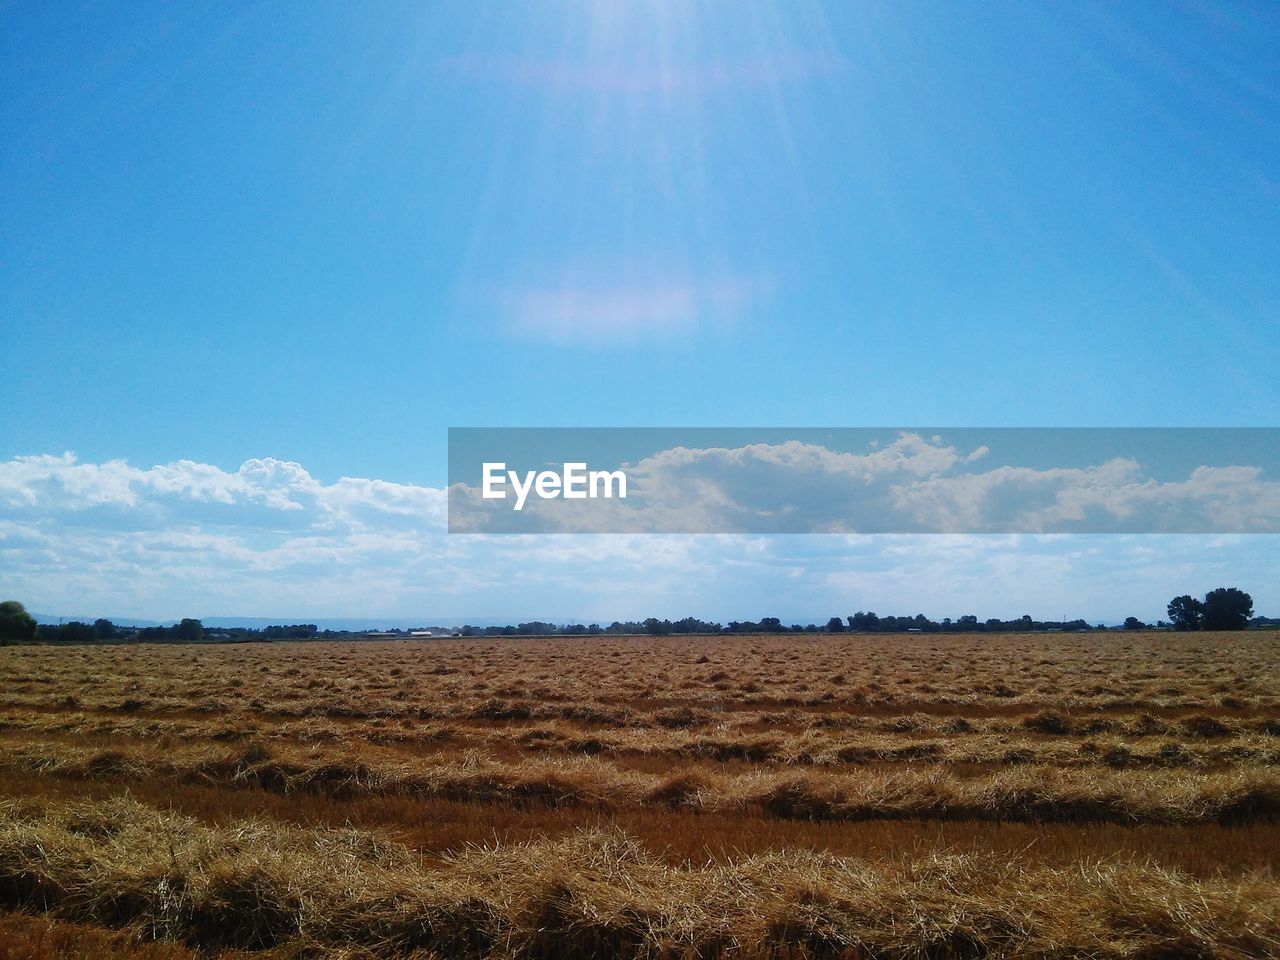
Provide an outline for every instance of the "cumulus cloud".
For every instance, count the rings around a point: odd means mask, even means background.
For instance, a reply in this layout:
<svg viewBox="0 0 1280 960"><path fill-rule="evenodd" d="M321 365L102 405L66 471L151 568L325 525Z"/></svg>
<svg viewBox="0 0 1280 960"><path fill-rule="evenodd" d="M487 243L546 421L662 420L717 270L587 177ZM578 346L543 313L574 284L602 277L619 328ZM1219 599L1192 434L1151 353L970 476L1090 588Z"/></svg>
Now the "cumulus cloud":
<svg viewBox="0 0 1280 960"><path fill-rule="evenodd" d="M67 523L114 530L168 529L190 523L206 528L249 526L266 531L321 531L355 533L365 529L425 530L441 528L445 513L445 497L440 489L345 477L329 485L315 480L299 463L268 458L247 460L233 473L212 465L183 460L142 469L118 459L101 464L81 463L72 454L21 456L0 464L0 505L14 517L55 516Z"/></svg>
<svg viewBox="0 0 1280 960"><path fill-rule="evenodd" d="M492 537L444 534L444 490L367 478L318 481L301 464L269 458L250 460L234 471L190 460L139 468L120 460L88 464L66 455L21 457L0 463L0 593L46 613L167 618L221 615L266 616L289 620L360 616L414 617L448 622L482 618L602 621L685 614L724 620L770 616L805 622L862 609L958 616L968 612L1006 617L1023 614L1156 617L1172 592L1199 592L1222 583L1239 583L1252 592L1260 609L1280 599L1265 592L1280 579L1280 563L1268 537L1137 537L841 535L804 536L558 535ZM874 491L889 477L925 485L961 465L968 455L916 437L859 457L796 446L776 450L672 451L648 467L655 472L705 461L806 469L817 485L850 476ZM723 487L732 498L759 488L736 482ZM1212 475L1195 479L1210 486L1225 479Z"/></svg>
<svg viewBox="0 0 1280 960"><path fill-rule="evenodd" d="M144 468L120 460L87 464L69 454L18 457L0 464L0 594L23 597L34 609L82 613L121 613L157 617L202 613L311 617L375 614L475 617L548 618L587 615L574 587L599 576L617 587L600 589L598 601L654 599L702 565L689 538L506 537L500 541L445 534L445 492L440 488L353 477L322 483L298 463L270 458L248 460L235 471L187 460Z"/></svg>

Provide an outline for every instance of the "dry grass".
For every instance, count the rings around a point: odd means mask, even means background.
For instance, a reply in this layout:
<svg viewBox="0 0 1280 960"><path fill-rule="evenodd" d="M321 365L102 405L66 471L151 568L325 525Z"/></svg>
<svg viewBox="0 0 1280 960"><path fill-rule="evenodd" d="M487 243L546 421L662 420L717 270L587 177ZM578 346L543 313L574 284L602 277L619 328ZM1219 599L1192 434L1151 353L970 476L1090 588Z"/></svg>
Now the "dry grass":
<svg viewBox="0 0 1280 960"><path fill-rule="evenodd" d="M401 796L479 804L615 809L636 806L727 813L751 813L791 820L882 820L915 819L1090 823L1095 822L1235 825L1280 819L1280 770L1257 765L1220 772L1079 770L1026 764L963 776L941 765L899 765L854 773L780 767L727 771L703 765L676 767L658 774L624 769L592 757L527 758L508 763L478 751L419 759L329 747L292 748L257 745L232 750L201 744L133 744L125 748L100 749L46 741L15 746L0 764L7 771L130 784L155 780L259 789L281 794L310 793L338 799L366 796Z"/></svg>
<svg viewBox="0 0 1280 960"><path fill-rule="evenodd" d="M1280 635L1235 635L610 638L184 647L6 648L0 651L0 905L28 912L0 916L0 956L185 956L184 950L339 956L771 956L928 957L1033 956L1275 956L1280 826Z"/></svg>
<svg viewBox="0 0 1280 960"><path fill-rule="evenodd" d="M141 940L134 931L106 929L98 926L54 920L44 915L34 915L12 912L0 912L0 957L27 960L99 960L103 958L126 956L136 960L193 960L198 954L188 948L173 943ZM229 960L233 953L227 952L222 955Z"/></svg>
<svg viewBox="0 0 1280 960"><path fill-rule="evenodd" d="M425 867L410 848L362 831L301 829L255 820L215 828L121 798L107 803L46 805L34 812L14 803L0 812L0 866L5 899L67 919L110 927L129 925L155 938L208 947L334 949L357 946L376 956L399 956L423 948L449 955L554 956L632 956L694 952L702 956L842 955L890 958L967 956L1124 957L1177 949L1185 955L1259 957L1280 949L1280 899L1269 877L1198 880L1142 862L1087 863L1063 870L974 855L935 855L874 863L803 851L744 857L731 864L672 869L620 832L582 831L554 840L465 849L441 867Z"/></svg>

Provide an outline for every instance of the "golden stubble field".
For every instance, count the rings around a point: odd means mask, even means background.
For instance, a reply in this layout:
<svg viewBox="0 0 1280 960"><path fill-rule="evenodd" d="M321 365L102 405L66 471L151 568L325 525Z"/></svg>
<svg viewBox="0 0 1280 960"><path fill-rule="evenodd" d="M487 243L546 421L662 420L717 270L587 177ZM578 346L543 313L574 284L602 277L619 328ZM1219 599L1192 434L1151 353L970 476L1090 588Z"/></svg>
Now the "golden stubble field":
<svg viewBox="0 0 1280 960"><path fill-rule="evenodd" d="M864 635L452 640L187 646L21 647L0 650L0 957L366 956L471 957L1259 957L1280 955L1280 681L1280 633L1230 634Z"/></svg>

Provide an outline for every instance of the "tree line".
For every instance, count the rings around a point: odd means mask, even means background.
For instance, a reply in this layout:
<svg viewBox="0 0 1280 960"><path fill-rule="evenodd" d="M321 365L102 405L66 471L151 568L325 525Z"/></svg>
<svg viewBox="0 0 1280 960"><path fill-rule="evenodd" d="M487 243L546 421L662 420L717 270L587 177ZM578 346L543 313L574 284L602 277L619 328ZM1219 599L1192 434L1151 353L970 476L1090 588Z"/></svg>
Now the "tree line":
<svg viewBox="0 0 1280 960"><path fill-rule="evenodd" d="M833 616L823 624L786 624L778 617L765 617L758 621L730 621L724 623L689 617L677 620L650 618L640 621L615 621L606 626L575 624L560 625L539 621L501 626L463 626L459 632L463 637L614 635L650 635L655 636L711 634L801 634L828 633L975 632L1107 629L1102 625L1093 626L1083 619L1067 621L1037 621L1028 616L1008 621L991 618L984 621L973 615L934 621L921 614L913 616L879 616L873 612L861 612L845 617Z"/></svg>
<svg viewBox="0 0 1280 960"><path fill-rule="evenodd" d="M1104 624L1092 625L1082 618L1070 620L1035 620L1029 614L1013 620L982 619L972 614L935 621L920 613L913 616L880 616L868 610L849 615L829 617L825 624L784 624L779 617L766 617L756 621L713 622L691 617L673 620L650 617L642 621L614 621L609 624L559 624L537 620L502 626L462 626L454 635L465 637L744 634L760 633L777 634L896 633L980 633L1108 630ZM76 621L58 625L38 624L18 600L0 602L0 645L18 643L86 643L134 640L142 642L187 643L215 640L226 642L360 638L369 631L321 630L314 624L273 625L260 628L205 628L199 619L185 618L173 625L122 629L103 617L91 623ZM1177 596L1167 605L1168 620L1149 625L1130 615L1124 622L1124 629L1239 630L1252 626L1280 625L1280 621L1254 616L1252 597L1236 587L1221 587L1208 592L1201 601L1189 595Z"/></svg>
<svg viewBox="0 0 1280 960"><path fill-rule="evenodd" d="M843 617L833 616L823 624L784 624L780 618L766 617L758 621L711 622L689 617L678 620L651 618L641 621L615 621L607 626L575 624L560 625L539 621L501 626L463 626L459 634L466 637L611 635L766 634L863 633L938 633L1084 631L1112 629L1103 624L1092 625L1083 618L1068 620L1037 620L1028 615L1007 621L992 617L984 620L972 614L935 621L920 613L913 616L881 616L867 610ZM1252 597L1235 587L1211 590L1201 602L1187 596L1176 598L1167 606L1170 620L1147 624L1132 615L1124 620L1123 629L1238 630L1250 626L1253 609ZM1256 626L1271 625L1270 619L1257 618Z"/></svg>
<svg viewBox="0 0 1280 960"><path fill-rule="evenodd" d="M169 626L122 627L105 618L99 618L91 623L76 621L58 624L39 624L18 600L0 602L0 645L20 643L85 643L131 641L161 643L194 643L213 639L229 642L314 639L352 635L345 631L320 631L316 624L271 625L260 628L239 627L207 629L199 619L185 618Z"/></svg>

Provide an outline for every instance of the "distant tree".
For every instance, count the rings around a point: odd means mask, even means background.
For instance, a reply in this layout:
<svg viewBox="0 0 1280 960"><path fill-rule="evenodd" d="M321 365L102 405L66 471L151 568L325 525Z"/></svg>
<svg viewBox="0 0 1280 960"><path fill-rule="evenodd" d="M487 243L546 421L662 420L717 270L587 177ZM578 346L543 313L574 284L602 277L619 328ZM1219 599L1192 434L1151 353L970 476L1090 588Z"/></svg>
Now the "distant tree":
<svg viewBox="0 0 1280 960"><path fill-rule="evenodd" d="M23 604L15 600L0 602L0 646L31 642L36 637L37 625L35 620L26 610Z"/></svg>
<svg viewBox="0 0 1280 960"><path fill-rule="evenodd" d="M103 618L96 619L93 624L97 640L110 640L116 638L116 630L115 626L110 620Z"/></svg>
<svg viewBox="0 0 1280 960"><path fill-rule="evenodd" d="M558 631L556 625L548 622L538 621L533 621L518 624L514 631L516 635L531 636L555 635Z"/></svg>
<svg viewBox="0 0 1280 960"><path fill-rule="evenodd" d="M173 629L173 637L178 640L184 642L198 641L204 637L204 631L202 623L199 619L183 618Z"/></svg>
<svg viewBox="0 0 1280 960"><path fill-rule="evenodd" d="M86 643L93 642L96 638L96 633L93 626L79 621L72 621L59 625L42 625L38 628L37 636L42 642L57 643Z"/></svg>
<svg viewBox="0 0 1280 960"><path fill-rule="evenodd" d="M1147 625L1134 616L1130 616L1125 619L1123 626L1127 630L1139 630L1146 629Z"/></svg>
<svg viewBox="0 0 1280 960"><path fill-rule="evenodd" d="M1171 600L1167 607L1168 616L1175 629L1182 631L1200 630L1204 615L1204 604L1190 595L1182 595Z"/></svg>
<svg viewBox="0 0 1280 960"><path fill-rule="evenodd" d="M845 623L839 616L832 616L829 620L825 628L827 632L832 633L845 632Z"/></svg>
<svg viewBox="0 0 1280 960"><path fill-rule="evenodd" d="M878 628L879 622L879 617L873 612L864 612L860 611L854 615L848 617L847 620L850 630L862 632L872 631Z"/></svg>
<svg viewBox="0 0 1280 960"><path fill-rule="evenodd" d="M62 634L60 638L62 642L87 643L95 641L97 637L96 631L93 625L79 621L72 621L62 626Z"/></svg>
<svg viewBox="0 0 1280 960"><path fill-rule="evenodd" d="M1206 594L1202 607L1202 628L1208 630L1241 630L1246 628L1253 611L1253 602L1250 595L1237 588L1220 587Z"/></svg>
<svg viewBox="0 0 1280 960"><path fill-rule="evenodd" d="M290 639L307 639L316 637L319 633L318 626L314 624L294 624L290 625L268 625L261 629L261 636L265 639L271 640Z"/></svg>

